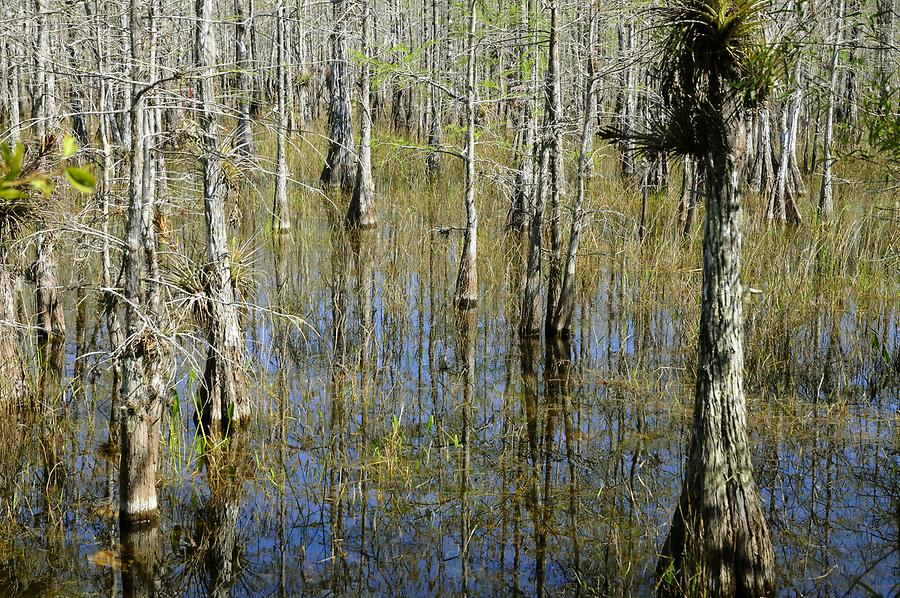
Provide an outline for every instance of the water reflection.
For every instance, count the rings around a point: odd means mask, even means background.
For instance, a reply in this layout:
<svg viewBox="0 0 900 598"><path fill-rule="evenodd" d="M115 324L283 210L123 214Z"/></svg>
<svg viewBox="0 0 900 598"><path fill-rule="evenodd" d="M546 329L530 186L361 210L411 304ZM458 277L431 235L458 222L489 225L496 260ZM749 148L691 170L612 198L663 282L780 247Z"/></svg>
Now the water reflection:
<svg viewBox="0 0 900 598"><path fill-rule="evenodd" d="M0 596L21 594L205 596L306 595L647 595L659 540L681 483L695 355L696 312L683 277L643 275L618 255L593 264L599 275L580 286L571 343L520 342L516 333L522 258L513 239L484 243L482 300L477 311L456 315L448 301L457 262L433 221L387 210L381 229L351 236L315 215L268 250L260 249L260 311L248 311L248 347L259 416L243 435L200 451L190 419L169 428L175 417L168 409L160 449L160 521L157 528L118 531L115 449L99 452L109 414L109 396L115 389L110 371L86 376L84 401L73 399L74 353L67 354L61 376L43 375L41 407L0 420L0 499L6 515L0 530ZM765 295L748 302L747 383L755 467L778 550L779 582L788 594L855 594L867 586L891 596L898 566L897 525L897 313L823 291L821 299L795 311ZM191 405L190 382L177 385L181 405ZM90 354L92 336L105 340L96 330L76 353ZM186 365L178 379L191 380Z"/></svg>

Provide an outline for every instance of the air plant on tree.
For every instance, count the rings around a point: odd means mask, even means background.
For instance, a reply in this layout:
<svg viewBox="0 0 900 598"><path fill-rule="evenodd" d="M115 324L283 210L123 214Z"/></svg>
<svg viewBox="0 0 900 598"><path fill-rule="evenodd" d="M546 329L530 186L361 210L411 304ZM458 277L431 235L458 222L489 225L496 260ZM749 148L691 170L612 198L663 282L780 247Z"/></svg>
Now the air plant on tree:
<svg viewBox="0 0 900 598"><path fill-rule="evenodd" d="M766 40L764 28L769 8L765 0L675 0L657 11L663 36L655 72L664 110L643 132L626 136L645 152L694 156L706 187L706 201L700 329L693 426L683 489L656 568L659 595L764 596L774 591L774 552L752 471L743 386L743 317L740 275L741 235L742 166L745 154L747 113L759 105L772 91L780 61L778 48ZM627 134L606 129L605 137L622 140Z"/></svg>

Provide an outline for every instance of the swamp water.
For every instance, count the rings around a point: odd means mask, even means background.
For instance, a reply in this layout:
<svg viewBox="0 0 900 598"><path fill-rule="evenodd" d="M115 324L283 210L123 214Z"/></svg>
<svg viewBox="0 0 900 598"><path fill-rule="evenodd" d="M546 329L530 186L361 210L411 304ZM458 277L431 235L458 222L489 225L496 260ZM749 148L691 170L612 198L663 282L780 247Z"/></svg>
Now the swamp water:
<svg viewBox="0 0 900 598"><path fill-rule="evenodd" d="M68 340L61 379L44 376L43 402L0 423L0 596L583 595L644 595L652 593L656 555L679 494L691 419L700 276L695 251L588 241L579 264L579 296L572 339L564 343L519 342L516 334L523 249L518 239L485 232L502 230L502 211L483 207L479 265L482 298L476 313L458 318L449 304L457 268L458 234L439 230L449 216L435 217L437 197L424 212L382 194L378 231L349 236L333 227L321 202L303 199L290 235L273 251L263 208L240 227L252 276L246 322L249 378L256 411L251 424L220 446L205 445L197 436L192 417L203 351L187 302L170 303L166 329L179 346L170 363L174 397L163 422L159 465L160 525L120 534L116 514L118 457L109 444L110 395L106 334L91 289L77 292L78 280L96 280L93 264L66 265ZM755 471L776 547L779 585L787 595L895 595L900 590L898 438L900 330L896 281L878 284L863 297L856 287L797 293L754 259L750 241L744 278L764 292L747 298L746 382ZM195 250L200 235L176 228L170 251ZM781 255L787 269L802 270L808 252L802 249ZM687 253L668 266L666 252Z"/></svg>

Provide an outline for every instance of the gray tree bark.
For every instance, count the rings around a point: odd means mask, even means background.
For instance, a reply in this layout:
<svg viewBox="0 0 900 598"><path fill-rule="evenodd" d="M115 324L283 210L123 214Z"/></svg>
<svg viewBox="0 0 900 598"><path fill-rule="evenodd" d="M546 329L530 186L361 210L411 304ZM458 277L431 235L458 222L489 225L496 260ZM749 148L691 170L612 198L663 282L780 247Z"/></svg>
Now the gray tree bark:
<svg viewBox="0 0 900 598"><path fill-rule="evenodd" d="M235 136L235 150L243 157L248 158L255 152L250 109L251 105L252 85L250 57L250 29L249 24L253 18L253 5L245 0L234 0L235 22L235 67L237 71L237 103L238 121ZM244 10L244 4L248 4L248 15Z"/></svg>
<svg viewBox="0 0 900 598"><path fill-rule="evenodd" d="M360 82L360 140L357 172L354 190L346 217L347 224L352 228L374 228L377 224L375 200L375 186L372 173L371 145L372 141L371 86L371 75L369 61L369 49L370 45L369 34L371 27L372 11L371 0L362 0L362 17L361 46L362 60Z"/></svg>
<svg viewBox="0 0 900 598"><path fill-rule="evenodd" d="M348 16L345 4L346 0L332 0L333 28L331 35L332 52L330 62L330 96L328 126L329 130L329 148L320 179L322 185L327 188L338 188L345 192L350 192L354 186L355 160L352 153L353 143L350 82L346 54L346 35Z"/></svg>
<svg viewBox="0 0 900 598"><path fill-rule="evenodd" d="M553 314L548 314L548 334L553 337L563 336L568 333L575 302L575 284L576 262L583 219L583 205L585 194L586 179L588 175L588 163L591 158L592 136L591 124L594 118L594 91L596 83L594 61L594 30L592 13L589 28L587 78L585 84L580 148L577 169L576 195L572 208L572 221L559 299Z"/></svg>
<svg viewBox="0 0 900 598"><path fill-rule="evenodd" d="M707 153L700 158L706 185L706 202L700 330L693 426L683 489L662 551L657 570L659 595L707 594L713 596L766 596L774 591L774 551L754 479L747 428L743 384L743 317L740 275L741 249L741 163L744 153L744 118L731 116L737 109L712 82L710 100L722 120L708 132Z"/></svg>
<svg viewBox="0 0 900 598"><path fill-rule="evenodd" d="M829 68L829 83L823 139L823 173L819 197L818 212L821 220L827 220L831 217L834 210L833 185L833 161L832 149L837 79L840 48L843 28L843 19L845 7L845 0L838 0L838 12L835 22L833 48Z"/></svg>
<svg viewBox="0 0 900 598"><path fill-rule="evenodd" d="M477 232L478 220L475 203L475 83L476 51L475 30L477 14L477 0L468 0L467 57L466 112L467 125L465 158L466 188L465 202L466 208L466 226L456 286L454 303L460 309L474 308L478 301L477 252Z"/></svg>
<svg viewBox="0 0 900 598"><path fill-rule="evenodd" d="M561 278L561 262L562 242L560 228L560 216L559 209L560 199L564 192L565 181L563 167L563 146L561 69L559 53L559 9L558 0L552 0L550 7L549 59L547 78L548 125L550 130L549 164L550 170L549 209L550 249L545 326L548 331L552 329L553 315L556 311L559 298Z"/></svg>
<svg viewBox="0 0 900 598"><path fill-rule="evenodd" d="M287 97L289 90L289 84L287 70L284 63L286 59L285 21L284 4L281 0L277 7L276 30L276 41L277 113L278 117L277 128L276 164L273 216L273 229L275 233L287 231L291 228L290 213L287 192L287 166L286 155L288 120Z"/></svg>
<svg viewBox="0 0 900 598"><path fill-rule="evenodd" d="M131 128L131 148L129 198L126 219L126 248L123 267L125 282L125 345L122 355L122 378L120 432L121 447L120 460L119 514L124 525L155 520L157 516L156 471L161 404L153 400L145 370L156 354L155 324L147 313L143 282L148 276L146 254L144 249L145 155L145 90L147 54L144 36L145 3L140 0L130 0L129 21L132 83L130 124Z"/></svg>
<svg viewBox="0 0 900 598"><path fill-rule="evenodd" d="M521 110L519 116L519 155L518 164L506 225L509 230L523 231L528 222L528 216L534 193L534 158L536 133L535 100L537 96L537 64L529 63L534 54L536 43L534 31L531 22L533 6L531 1L521 0L519 9L522 13L521 24L523 41L528 40L529 44L523 44L519 54L519 63L520 83L524 96L521 102ZM528 68L528 78L525 77L525 68Z"/></svg>
<svg viewBox="0 0 900 598"><path fill-rule="evenodd" d="M207 335L209 346L204 377L204 391L201 396L204 411L202 419L208 433L216 434L225 431L229 423L234 424L246 421L250 415L250 403L244 388L244 340L238 316L228 245L224 210L227 185L223 175L216 132L217 126L210 107L215 101L213 81L216 51L213 23L213 0L196 0L196 55L199 61L199 80L197 86L198 109L203 149L202 164L203 168L204 208L206 224L209 328Z"/></svg>

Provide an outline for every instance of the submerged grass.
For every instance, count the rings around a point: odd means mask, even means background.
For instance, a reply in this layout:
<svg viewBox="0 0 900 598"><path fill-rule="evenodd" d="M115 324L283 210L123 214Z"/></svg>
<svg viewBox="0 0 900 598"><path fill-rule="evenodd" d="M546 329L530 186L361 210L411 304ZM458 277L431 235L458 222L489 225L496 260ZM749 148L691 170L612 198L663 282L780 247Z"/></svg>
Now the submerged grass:
<svg viewBox="0 0 900 598"><path fill-rule="evenodd" d="M451 306L464 215L462 162L445 156L443 174L431 185L423 179L425 154L400 137L379 130L374 157L380 225L371 252L337 228L348 200L315 191L324 143L316 134L297 141L291 150L292 232L272 246L270 177L256 177L255 188L232 198L243 216L234 223L235 246L254 256L245 288L249 372L257 413L230 477L200 457L190 410L205 349L195 321L173 313L174 336L182 341L174 375L178 409L169 409L161 456L162 546L157 549L162 592L204 594L214 566L234 564L235 577L225 581L242 594L392 592L404 595L458 593L464 585L481 593L569 593L630 595L649 592L656 551L677 495L691 416L701 277L699 227L684 239L677 230L678 167L673 168L669 192L649 196L646 235L639 241L640 195L617 176L617 158L608 146L599 148L585 204L587 219L578 266L578 297L570 362L561 376L550 378L544 348L521 346L515 334L525 251L521 237L504 232L512 153L502 132L486 131L479 137L479 301L474 371L469 371ZM837 188L838 211L827 227L815 224L813 201L802 202L806 225L793 228L768 225L760 198L746 198L743 282L759 291L746 294L746 375L756 471L778 548L780 586L795 593L851 591L861 582L889 595L892 586L877 580L897 563L897 555L876 561L895 544L879 530L889 529L896 491L898 380L898 214L881 209L894 200L861 184ZM101 372L57 395L54 420L45 412L0 421L3 510L0 553L0 593L69 576L71 594L91 595L108 586L109 572L88 563L87 555L116 548L114 523L98 513L115 498L115 463L97 452L107 427L110 376ZM173 246L188 255L203 242L195 201L170 204ZM27 550L50 546L50 504L67 547L31 564L21 557ZM73 348L67 359L105 350L103 322L96 320L86 346ZM59 448L52 463L43 459L48 440L29 433L37 421L64 423L46 430ZM195 182L173 172L172 197L195 198ZM60 466L71 472L48 499L45 470ZM871 175L862 165L848 164L840 177L864 180ZM184 287L201 292L196 272L185 264ZM260 152L275 154L270 139L260 137ZM568 235L569 211L563 210L562 230Z"/></svg>

